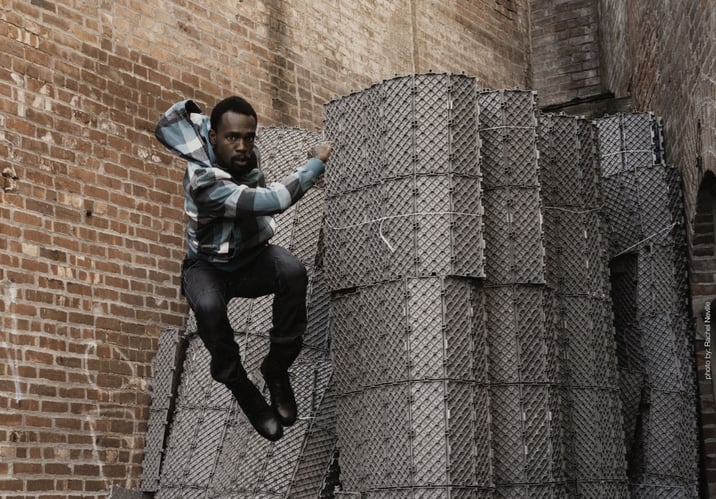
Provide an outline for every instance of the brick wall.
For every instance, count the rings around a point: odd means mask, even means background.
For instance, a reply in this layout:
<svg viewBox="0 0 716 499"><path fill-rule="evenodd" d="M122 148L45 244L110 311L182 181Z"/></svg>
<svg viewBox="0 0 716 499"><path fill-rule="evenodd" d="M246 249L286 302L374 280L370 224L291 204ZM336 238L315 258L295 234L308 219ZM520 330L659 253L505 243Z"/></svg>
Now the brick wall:
<svg viewBox="0 0 716 499"><path fill-rule="evenodd" d="M179 294L177 273L183 252L183 216L180 189L183 165L160 148L152 136L155 120L172 102L188 96L207 108L227 94L240 93L255 102L261 123L319 128L323 102L395 74L428 71L465 71L492 87L528 86L527 0L417 0L354 2L134 0L108 2L32 0L0 0L0 163L5 189L0 196L0 497L105 497L109 485L138 486L149 397L150 365L161 328L182 325L187 309Z"/></svg>
<svg viewBox="0 0 716 499"><path fill-rule="evenodd" d="M530 3L532 62L533 87L538 91L540 106L547 106L566 102L576 99L584 99L596 96L603 92L598 31L598 6L596 0L532 0Z"/></svg>

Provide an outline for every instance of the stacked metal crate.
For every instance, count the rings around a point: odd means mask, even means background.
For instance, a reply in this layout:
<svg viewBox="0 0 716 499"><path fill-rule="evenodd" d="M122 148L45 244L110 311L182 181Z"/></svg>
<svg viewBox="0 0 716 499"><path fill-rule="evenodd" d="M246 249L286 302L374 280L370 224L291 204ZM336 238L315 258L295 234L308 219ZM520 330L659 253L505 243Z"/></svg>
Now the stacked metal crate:
<svg viewBox="0 0 716 499"><path fill-rule="evenodd" d="M602 174L604 178L605 213L611 228L610 241L613 298L626 439L629 452L629 478L632 497L697 497L698 430L696 408L696 384L692 336L689 318L685 239L679 172L664 163L661 121L651 113L618 114L598 120Z"/></svg>
<svg viewBox="0 0 716 499"><path fill-rule="evenodd" d="M481 91L479 102L480 108L481 171L483 175L486 274L484 296L491 427L492 467L493 483L498 497L556 497L560 491L559 460L561 454L561 426L567 422L560 417L558 392L550 388L548 349L545 320L544 251L542 236L541 198L538 174L537 124L535 94L529 90Z"/></svg>
<svg viewBox="0 0 716 499"><path fill-rule="evenodd" d="M341 480L346 493L360 493L367 497L488 497L491 493L489 431L482 296L473 278L483 277L482 238L476 80L453 74L429 74L393 78L325 105L325 135L336 142L327 177L325 270L331 291L331 328Z"/></svg>
<svg viewBox="0 0 716 499"><path fill-rule="evenodd" d="M210 357L196 333L195 319L190 315L186 336L188 344L171 427L166 443L160 474L155 459L151 459L152 467L145 466L144 490L157 491L156 498L193 497L285 497L296 485L302 492L295 492L294 497L315 497L322 488L324 476L318 476L327 470L335 447L330 412L321 408L332 403L324 398L331 376L331 365L328 357L328 293L322 273L316 266L323 215L323 188L318 186L308 192L300 202L276 217L277 231L272 242L288 248L302 260L309 273L308 324L303 351L290 370L299 409L299 421L277 443L270 443L255 433L239 409L229 390L210 377ZM243 362L249 374L260 387L263 382L257 368L268 350L272 296L255 299L233 299L229 305L229 318L242 352ZM268 182L285 175L305 161L307 151L320 140L319 135L298 129L265 128L260 131L259 146L263 152L262 166ZM150 421L151 441L158 440L153 429L155 425ZM325 413L315 420L320 409Z"/></svg>
<svg viewBox="0 0 716 499"><path fill-rule="evenodd" d="M562 434L563 455L557 464L560 478L571 496L588 497L628 497L621 406L609 291L608 241L601 213L601 179L595 127L593 122L577 117L543 114L539 118L540 181L544 206L544 228L546 256L546 307L548 354L548 379L561 402L558 418L567 422L570 430Z"/></svg>

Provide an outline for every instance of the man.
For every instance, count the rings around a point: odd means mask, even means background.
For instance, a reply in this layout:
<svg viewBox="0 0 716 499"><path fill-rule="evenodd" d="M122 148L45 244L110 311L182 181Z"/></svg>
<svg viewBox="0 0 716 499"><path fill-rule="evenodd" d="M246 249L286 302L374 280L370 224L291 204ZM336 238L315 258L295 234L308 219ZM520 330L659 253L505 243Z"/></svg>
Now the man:
<svg viewBox="0 0 716 499"><path fill-rule="evenodd" d="M182 266L182 291L195 314L199 335L211 355L211 376L230 389L250 422L260 435L273 441L281 438L284 426L291 426L297 418L296 402L289 382L288 369L300 351L307 320L305 303L307 282L306 270L299 260L285 249L269 244L275 225L271 215L284 211L301 198L323 172L331 150L331 143L323 143L314 149L312 158L290 175L267 186L260 168L259 150L254 147L258 117L251 105L242 98L234 96L220 101L207 119L195 103L189 100L175 104L159 120L155 133L161 143L188 161L183 183L188 223L186 233L188 252ZM270 349L260 368L270 392L271 407L247 377L227 314L227 304L232 297L253 298L274 293Z"/></svg>

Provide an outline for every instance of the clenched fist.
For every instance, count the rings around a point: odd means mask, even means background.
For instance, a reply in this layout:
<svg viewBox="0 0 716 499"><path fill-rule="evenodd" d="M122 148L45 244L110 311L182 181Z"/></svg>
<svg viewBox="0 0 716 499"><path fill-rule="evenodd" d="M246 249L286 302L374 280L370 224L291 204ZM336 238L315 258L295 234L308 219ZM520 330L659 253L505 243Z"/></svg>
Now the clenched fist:
<svg viewBox="0 0 716 499"><path fill-rule="evenodd" d="M330 142L324 142L312 148L309 152L309 156L319 159L325 163L328 159L331 153L333 144Z"/></svg>

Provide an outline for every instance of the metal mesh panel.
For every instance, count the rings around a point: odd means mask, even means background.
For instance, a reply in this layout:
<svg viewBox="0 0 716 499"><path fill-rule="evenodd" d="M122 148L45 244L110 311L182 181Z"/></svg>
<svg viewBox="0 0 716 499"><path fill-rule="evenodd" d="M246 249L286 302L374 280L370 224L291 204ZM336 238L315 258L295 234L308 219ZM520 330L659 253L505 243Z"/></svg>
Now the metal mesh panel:
<svg viewBox="0 0 716 499"><path fill-rule="evenodd" d="M562 298L561 302L564 309L563 323L564 327L564 334L565 364L567 369L569 382L571 386L593 386L600 384L605 380L596 378L596 365L598 352L595 351L596 344L593 319L589 317L590 298L586 297L571 296Z"/></svg>
<svg viewBox="0 0 716 499"><path fill-rule="evenodd" d="M674 201L677 197L669 191L673 181L663 163L663 146L661 142L660 121L650 113L633 113L612 116L598 120L602 173L604 177L605 201L605 214L613 231L610 238L612 256L646 242L664 240L671 237L671 224L679 219Z"/></svg>
<svg viewBox="0 0 716 499"><path fill-rule="evenodd" d="M394 178L412 174L414 170L414 129L413 125L414 113L413 105L414 93L414 81L410 78L395 78L386 81L381 85L384 89L383 119L384 143L389 146L384 148L384 169L383 178Z"/></svg>
<svg viewBox="0 0 716 499"><path fill-rule="evenodd" d="M622 412L625 440L625 447L629 452L633 448L636 437L637 423L640 413L640 407L644 385L644 374L641 372L619 368L620 384L620 396L622 404Z"/></svg>
<svg viewBox="0 0 716 499"><path fill-rule="evenodd" d="M462 485L467 486L476 485L489 486L489 437L487 397L486 388L468 382L460 383L447 383L447 390L446 397L448 401L447 422L447 445L449 460L450 483L454 485Z"/></svg>
<svg viewBox="0 0 716 499"><path fill-rule="evenodd" d="M306 441L289 493L292 497L301 498L316 497L320 491L329 468L336 444L335 428L336 420L336 414L335 395L329 386L326 391L316 412L316 416L311 422L311 426L306 437Z"/></svg>
<svg viewBox="0 0 716 499"><path fill-rule="evenodd" d="M513 129L500 127L495 129L485 128L480 129L481 147L481 170L486 187L493 188L511 186L538 187L537 172L537 151L534 127Z"/></svg>
<svg viewBox="0 0 716 499"><path fill-rule="evenodd" d="M475 80L466 76L451 75L450 86L450 149L452 165L452 169L455 173L470 176L479 176L479 143L477 126L478 120L478 92Z"/></svg>
<svg viewBox="0 0 716 499"><path fill-rule="evenodd" d="M315 265L315 260L318 253L318 246L323 223L325 201L323 189L312 187L294 207L293 220L290 243L287 248L305 265L312 269Z"/></svg>
<svg viewBox="0 0 716 499"><path fill-rule="evenodd" d="M513 273L516 282L527 283L544 283L544 250L542 239L541 205L539 191L530 189L520 189L512 192L512 208L511 217L514 246L514 254Z"/></svg>
<svg viewBox="0 0 716 499"><path fill-rule="evenodd" d="M174 393L175 386L180 368L179 364L186 346L182 338L182 331L172 328L163 330L160 334L158 342L158 349L152 362L152 410L169 409Z"/></svg>
<svg viewBox="0 0 716 499"><path fill-rule="evenodd" d="M333 298L331 302L332 350L335 373L335 385L336 393L340 395L357 390L360 382L360 352L361 328L359 312L360 294L356 292Z"/></svg>
<svg viewBox="0 0 716 499"><path fill-rule="evenodd" d="M491 188L513 185L530 186L538 186L537 171L536 122L535 113L536 109L534 93L525 91L509 91L488 91L480 92L478 100L480 109L481 171L485 185Z"/></svg>
<svg viewBox="0 0 716 499"><path fill-rule="evenodd" d="M164 447L164 441L168 425L167 420L167 412L163 410L150 411L145 439L144 455L142 465L142 473L141 490L146 491L154 491L158 490L160 477L162 459Z"/></svg>
<svg viewBox="0 0 716 499"><path fill-rule="evenodd" d="M410 279L408 283L408 313L410 329L409 344L410 378L414 380L431 379L440 379L445 377L444 366L445 357L443 333L443 314L441 297L442 293L440 279Z"/></svg>
<svg viewBox="0 0 716 499"><path fill-rule="evenodd" d="M578 120L579 156L580 168L582 179L582 200L586 209L601 209L603 198L602 172L599 157L598 129L594 121Z"/></svg>
<svg viewBox="0 0 716 499"><path fill-rule="evenodd" d="M629 114L620 114L596 120L599 131L599 138L601 159L603 175L607 177L616 174L632 169L652 166L657 160L656 152L658 147L655 141L654 130L654 116L650 113L633 113Z"/></svg>
<svg viewBox="0 0 716 499"><path fill-rule="evenodd" d="M519 352L518 356L520 365L520 380L531 383L548 382L547 375L546 355L547 343L544 310L544 290L540 287L517 287L514 291L514 319Z"/></svg>
<svg viewBox="0 0 716 499"><path fill-rule="evenodd" d="M557 295L548 289L546 289L543 297L545 322L545 333L544 337L545 347L544 355L545 359L545 376L548 382L553 383L561 383L566 375L565 368L563 361L564 342L563 338L564 334L564 330L563 326L564 320L563 316L564 312L561 301Z"/></svg>
<svg viewBox="0 0 716 499"><path fill-rule="evenodd" d="M600 439L598 419L594 417L598 409L598 392L590 388L573 390L572 397L573 404L574 451L576 478L580 481L587 481L596 479L601 477L602 457L602 447L603 443Z"/></svg>
<svg viewBox="0 0 716 499"><path fill-rule="evenodd" d="M330 341L329 315L330 309L329 291L325 279L325 275L321 268L313 274L313 278L309 280L309 288L307 294L307 324L306 331L304 335L304 347L311 347L323 352L327 352Z"/></svg>
<svg viewBox="0 0 716 499"><path fill-rule="evenodd" d="M204 494L210 485L209 481L213 473L215 462L224 440L225 429L231 414L230 409L182 408L175 416L167 446L165 459L162 470L160 491L175 488L191 488L202 490Z"/></svg>
<svg viewBox="0 0 716 499"><path fill-rule="evenodd" d="M518 386L503 385L490 387L490 398L492 418L491 429L493 448L493 478L496 485L503 484L526 482L525 469L526 463L524 446L522 437L523 432L520 402L520 394Z"/></svg>
<svg viewBox="0 0 716 499"><path fill-rule="evenodd" d="M377 229L380 237L372 240L376 244L371 247L373 256L378 264L378 275L382 274L385 279L394 279L415 274L415 215L416 211L415 202L415 179L411 177L385 181L381 187L381 202L384 208L383 219L371 228Z"/></svg>
<svg viewBox="0 0 716 499"><path fill-rule="evenodd" d="M511 282L512 276L512 247L510 225L510 214L508 206L509 192L503 189L484 190L483 199L485 214L484 222L485 226L485 269L487 281L498 283Z"/></svg>
<svg viewBox="0 0 716 499"><path fill-rule="evenodd" d="M363 438L361 423L364 413L363 393L359 392L355 392L344 395L336 395L336 426L337 446L340 450L341 474L341 480L345 490L361 490L363 481L363 469L365 462L362 454L363 448Z"/></svg>
<svg viewBox="0 0 716 499"><path fill-rule="evenodd" d="M582 176L580 160L580 144L578 130L578 120L570 117L541 114L539 118L538 141L540 154L539 159L539 177L544 203L548 206L582 206L582 186L585 180Z"/></svg>
<svg viewBox="0 0 716 499"><path fill-rule="evenodd" d="M447 422L445 418L445 400L446 396L443 381L435 381L431 382L419 382L411 383L411 428L414 433L414 437L412 441L412 466L414 470L414 485L446 484L448 462L446 437L447 429Z"/></svg>
<svg viewBox="0 0 716 499"><path fill-rule="evenodd" d="M514 299L512 289L508 287L485 288L485 306L487 313L486 328L489 332L487 340L489 354L488 369L490 382L517 382L519 374L519 362L517 332L514 316Z"/></svg>
<svg viewBox="0 0 716 499"><path fill-rule="evenodd" d="M416 172L433 174L434 173L448 173L450 166L449 119L451 99L450 94L450 82L451 76L447 74L415 75L415 95L414 99L415 127L415 139Z"/></svg>
<svg viewBox="0 0 716 499"><path fill-rule="evenodd" d="M492 284L529 283L544 283L544 248L542 240L542 221L539 191L535 189L492 189L484 191L483 200L485 215L485 256L487 281Z"/></svg>
<svg viewBox="0 0 716 499"><path fill-rule="evenodd" d="M383 397L384 409L379 411L384 441L381 480L382 486L393 486L410 485L412 478L411 461L411 429L410 398L409 385L405 383L388 385L381 389Z"/></svg>
<svg viewBox="0 0 716 499"><path fill-rule="evenodd" d="M633 246L641 239L641 222L638 207L638 192L635 178L629 171L604 178L604 213L606 225L609 229L610 256L613 257Z"/></svg>
<svg viewBox="0 0 716 499"><path fill-rule="evenodd" d="M216 467L214 471L215 475L212 482L211 497L233 494L244 494L252 491L257 493L263 477L263 473L256 474L256 464L266 461L268 445L263 445L251 438L253 430L246 422L235 419L227 426L221 453L218 457Z"/></svg>
<svg viewBox="0 0 716 499"><path fill-rule="evenodd" d="M190 340L187 350L177 402L177 406L167 443L160 482L160 491L189 487L206 493L216 460L223 441L226 426L231 419L233 397L226 387L215 382L209 374L209 355L198 337L194 336Z"/></svg>
<svg viewBox="0 0 716 499"><path fill-rule="evenodd" d="M624 158L624 163L627 168L633 168L641 166L650 166L655 163L656 158L655 151L656 147L653 127L654 115L650 113L631 113L621 115L622 139L622 143Z"/></svg>
<svg viewBox="0 0 716 499"><path fill-rule="evenodd" d="M688 422L689 412L684 405L685 400L682 393L666 392L658 390L652 390L650 394L648 415L645 421L645 473L651 475L669 477L688 483L693 477L692 470L696 465L688 451L693 439L691 426Z"/></svg>
<svg viewBox="0 0 716 499"><path fill-rule="evenodd" d="M261 152L261 167L268 181L272 179L286 175L305 163L308 151L321 142L321 134L298 128L278 127L261 127L258 131L256 144Z"/></svg>
<svg viewBox="0 0 716 499"><path fill-rule="evenodd" d="M638 278L637 295L639 316L646 317L667 312L674 312L679 305L678 293L674 282L673 247L669 245L661 245L653 244L640 249L638 259Z"/></svg>
<svg viewBox="0 0 716 499"><path fill-rule="evenodd" d="M467 282L460 280L444 280L443 300L445 332L444 336L445 348L445 374L448 379L471 381L487 381L480 377L478 367L475 360L484 355L484 350L478 354L476 332L482 325L481 310L474 310L472 302L474 293L478 291Z"/></svg>
<svg viewBox="0 0 716 499"><path fill-rule="evenodd" d="M362 344L362 356L371 366L364 374L363 380L364 386L373 386L385 383L393 383L407 380L409 375L408 338L409 334L406 308L404 282L396 281L365 289L363 293L363 298L366 305L364 309L367 313L363 318L363 328L369 340Z"/></svg>
<svg viewBox="0 0 716 499"><path fill-rule="evenodd" d="M652 389L677 392L682 392L689 382L682 378L680 360L677 356L676 347L676 339L672 330L670 318L666 315L642 318L641 325L642 336L641 341L645 359L645 371Z"/></svg>
<svg viewBox="0 0 716 499"><path fill-rule="evenodd" d="M672 221L669 206L669 197L668 186L666 182L664 168L659 165L652 168L641 168L636 171L636 175L639 192L641 231L644 237L651 237L651 241L665 240L672 234L669 228Z"/></svg>
<svg viewBox="0 0 716 499"><path fill-rule="evenodd" d="M423 177L416 177L416 184L415 188L416 196L415 201L417 214L426 213L426 215L418 215L415 219L415 230L416 249L415 260L417 264L416 275L449 275L451 270L451 253L449 245L444 243L451 240L451 216L447 213L450 211L451 191L450 177L445 176Z"/></svg>
<svg viewBox="0 0 716 499"><path fill-rule="evenodd" d="M523 409L523 427L526 477L528 482L537 483L543 483L552 481L552 466L553 458L550 446L550 427L551 423L549 405L548 388L543 386L523 387L522 403Z"/></svg>

